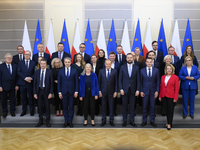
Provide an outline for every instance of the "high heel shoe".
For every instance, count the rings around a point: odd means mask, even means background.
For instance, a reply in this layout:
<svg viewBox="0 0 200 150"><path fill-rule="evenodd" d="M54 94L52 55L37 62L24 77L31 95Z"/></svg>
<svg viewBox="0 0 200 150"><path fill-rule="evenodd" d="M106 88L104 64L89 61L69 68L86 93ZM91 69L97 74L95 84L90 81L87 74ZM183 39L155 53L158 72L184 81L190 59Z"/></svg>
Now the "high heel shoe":
<svg viewBox="0 0 200 150"><path fill-rule="evenodd" d="M85 121L83 125L86 126L87 126L87 121L85 124Z"/></svg>
<svg viewBox="0 0 200 150"><path fill-rule="evenodd" d="M168 131L171 130L171 125L169 128L167 125L167 129Z"/></svg>
<svg viewBox="0 0 200 150"><path fill-rule="evenodd" d="M91 121L91 125L94 126L95 126L95 123L92 123L95 121Z"/></svg>
<svg viewBox="0 0 200 150"><path fill-rule="evenodd" d="M60 115L58 111L56 114L57 117Z"/></svg>

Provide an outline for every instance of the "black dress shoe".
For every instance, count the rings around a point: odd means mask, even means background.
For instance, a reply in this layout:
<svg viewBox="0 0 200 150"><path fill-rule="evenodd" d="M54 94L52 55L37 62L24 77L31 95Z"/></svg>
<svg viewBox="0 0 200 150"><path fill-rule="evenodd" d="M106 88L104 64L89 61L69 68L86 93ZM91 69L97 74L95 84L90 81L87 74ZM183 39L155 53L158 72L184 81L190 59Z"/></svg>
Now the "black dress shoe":
<svg viewBox="0 0 200 150"><path fill-rule="evenodd" d="M122 126L125 127L126 127L127 123L128 122L123 122Z"/></svg>
<svg viewBox="0 0 200 150"><path fill-rule="evenodd" d="M68 126L68 124L69 123L65 122L62 127L64 128Z"/></svg>
<svg viewBox="0 0 200 150"><path fill-rule="evenodd" d="M12 112L11 115L13 117L15 117L16 116L14 112Z"/></svg>
<svg viewBox="0 0 200 150"><path fill-rule="evenodd" d="M186 119L187 115L183 115L183 119Z"/></svg>
<svg viewBox="0 0 200 150"><path fill-rule="evenodd" d="M7 113L3 113L3 118L6 118L7 117Z"/></svg>
<svg viewBox="0 0 200 150"><path fill-rule="evenodd" d="M51 127L51 126L50 122L47 122L46 125L47 127Z"/></svg>
<svg viewBox="0 0 200 150"><path fill-rule="evenodd" d="M134 126L132 127L137 127L137 125L136 124L131 122L130 125Z"/></svg>
<svg viewBox="0 0 200 150"><path fill-rule="evenodd" d="M94 124L91 123L92 126L95 126L95 122Z"/></svg>
<svg viewBox="0 0 200 150"><path fill-rule="evenodd" d="M115 111L114 116L117 116L117 113Z"/></svg>
<svg viewBox="0 0 200 150"><path fill-rule="evenodd" d="M191 119L194 119L194 115L190 115Z"/></svg>
<svg viewBox="0 0 200 150"><path fill-rule="evenodd" d="M147 122L144 122L140 125L143 127L147 125Z"/></svg>
<svg viewBox="0 0 200 150"><path fill-rule="evenodd" d="M40 127L42 125L44 125L42 124L44 123L39 121L35 126L36 127Z"/></svg>
<svg viewBox="0 0 200 150"><path fill-rule="evenodd" d="M30 116L34 116L34 111L31 111L30 114Z"/></svg>
<svg viewBox="0 0 200 150"><path fill-rule="evenodd" d="M151 122L151 124L153 127L157 127L157 125L153 122Z"/></svg>
<svg viewBox="0 0 200 150"><path fill-rule="evenodd" d="M73 128L74 127L73 123L70 122L69 125L70 128Z"/></svg>
<svg viewBox="0 0 200 150"><path fill-rule="evenodd" d="M101 121L103 122L99 125L102 127L106 125L106 121Z"/></svg>
<svg viewBox="0 0 200 150"><path fill-rule="evenodd" d="M22 116L26 115L26 112L23 112L19 115Z"/></svg>
<svg viewBox="0 0 200 150"><path fill-rule="evenodd" d="M113 121L110 121L110 124L113 128L115 125Z"/></svg>

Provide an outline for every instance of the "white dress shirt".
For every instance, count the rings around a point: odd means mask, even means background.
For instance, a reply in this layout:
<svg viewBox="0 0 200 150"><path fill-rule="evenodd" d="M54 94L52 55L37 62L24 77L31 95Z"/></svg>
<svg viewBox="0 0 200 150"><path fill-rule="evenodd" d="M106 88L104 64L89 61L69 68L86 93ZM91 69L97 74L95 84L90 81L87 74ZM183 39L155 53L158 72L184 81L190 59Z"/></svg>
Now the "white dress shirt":
<svg viewBox="0 0 200 150"><path fill-rule="evenodd" d="M156 50L152 50L157 54L155 56L155 60L157 60L157 56L158 50L154 51Z"/></svg>
<svg viewBox="0 0 200 150"><path fill-rule="evenodd" d="M106 78L108 75L108 69L106 68L105 67L106 71ZM109 77L111 74L111 67L109 70Z"/></svg>
<svg viewBox="0 0 200 150"><path fill-rule="evenodd" d="M43 80L43 86L41 87L45 87L45 78L46 72L46 68L44 69ZM43 70L41 69L40 77L40 81L41 81L42 73Z"/></svg>
<svg viewBox="0 0 200 150"><path fill-rule="evenodd" d="M115 61L114 61L111 66L112 69L115 69Z"/></svg>
<svg viewBox="0 0 200 150"><path fill-rule="evenodd" d="M12 65L10 64L8 64L6 63L8 69L9 69L8 66L9 65L10 65L10 70L12 75Z"/></svg>
<svg viewBox="0 0 200 150"><path fill-rule="evenodd" d="M67 68L66 66L65 69L65 74L67 77L67 69L69 69L69 78L70 76L71 67Z"/></svg>
<svg viewBox="0 0 200 150"><path fill-rule="evenodd" d="M192 68L187 68L188 75L190 78L191 70ZM190 86L190 81L189 84Z"/></svg>
<svg viewBox="0 0 200 150"><path fill-rule="evenodd" d="M39 53L38 51L38 56L39 58L42 54L42 57L44 57L44 51L43 53Z"/></svg>
<svg viewBox="0 0 200 150"><path fill-rule="evenodd" d="M84 51L82 54L80 51L80 53L83 57L84 59Z"/></svg>
<svg viewBox="0 0 200 150"><path fill-rule="evenodd" d="M146 66L147 76L148 78L149 76L149 68L147 67ZM150 77L152 76L152 67L150 67Z"/></svg>
<svg viewBox="0 0 200 150"><path fill-rule="evenodd" d="M96 70L96 66L93 66L93 72L94 74Z"/></svg>
<svg viewBox="0 0 200 150"><path fill-rule="evenodd" d="M19 54L19 60L22 59L23 61L23 54Z"/></svg>

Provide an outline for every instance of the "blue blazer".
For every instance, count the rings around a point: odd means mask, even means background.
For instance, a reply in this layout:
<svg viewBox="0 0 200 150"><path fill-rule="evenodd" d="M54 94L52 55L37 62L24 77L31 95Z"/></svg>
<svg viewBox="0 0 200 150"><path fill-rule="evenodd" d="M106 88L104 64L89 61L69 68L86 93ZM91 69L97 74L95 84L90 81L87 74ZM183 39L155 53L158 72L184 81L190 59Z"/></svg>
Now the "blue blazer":
<svg viewBox="0 0 200 150"><path fill-rule="evenodd" d="M122 90L123 89L126 95L126 93L127 93L129 89L129 84L130 86L132 95L133 93L134 95L136 91L140 91L140 76L139 67L135 65L132 66L132 74L130 78L129 79L128 67L127 69L127 64L123 64L125 65L122 65L119 73L119 90Z"/></svg>
<svg viewBox="0 0 200 150"><path fill-rule="evenodd" d="M32 77L30 78L34 79L35 66L35 62L31 60L30 59L29 66L28 70L25 64L25 61L23 60L24 61L20 61L18 64L18 66L17 73L19 77L19 81L18 84L21 85L26 85L24 84L29 83L24 80L26 77ZM33 79L32 82L33 84Z"/></svg>
<svg viewBox="0 0 200 150"><path fill-rule="evenodd" d="M141 69L140 73L141 79L141 92L143 92L145 94L154 94L156 91L159 92L160 84L160 79L159 70L157 68L153 67L152 68L152 74L150 78L147 76L147 72L146 68Z"/></svg>
<svg viewBox="0 0 200 150"><path fill-rule="evenodd" d="M115 61L114 69L118 71L117 72L118 74L121 66L121 64L120 63ZM104 69L105 67L105 63L103 67Z"/></svg>
<svg viewBox="0 0 200 150"><path fill-rule="evenodd" d="M65 66L64 68L60 69L58 75L58 83L57 85L58 93L61 92L63 96L64 95L68 93L66 92L69 92L69 94L75 94L73 93L78 92L78 74L76 69L71 67L70 68L70 75L68 79L67 78L65 71Z"/></svg>
<svg viewBox="0 0 200 150"><path fill-rule="evenodd" d="M125 64L126 62L126 55L122 54L122 60L120 64L121 65ZM115 61L118 62L119 62L117 53L116 56Z"/></svg>
<svg viewBox="0 0 200 150"><path fill-rule="evenodd" d="M44 53L44 57L47 61L47 64L50 65L51 65L51 62L50 55L46 53ZM38 64L38 56L39 58L38 53L37 53L33 55L33 59L31 60L35 61L36 65Z"/></svg>
<svg viewBox="0 0 200 150"><path fill-rule="evenodd" d="M199 66L196 56L194 56L193 62L193 66L194 65L198 67ZM185 61L184 56L183 54L181 57L180 64L180 69L184 64L184 59Z"/></svg>
<svg viewBox="0 0 200 150"><path fill-rule="evenodd" d="M160 69L160 65L159 62L154 61L154 66L152 66L158 69ZM144 62L143 61L142 68L146 68L146 63Z"/></svg>
<svg viewBox="0 0 200 150"><path fill-rule="evenodd" d="M63 55L62 60L61 60L64 66L64 58L69 57L71 56L66 52L62 51L64 52ZM57 52L52 53L52 57L51 60L53 60L55 58L59 58L58 54L58 50Z"/></svg>
<svg viewBox="0 0 200 150"><path fill-rule="evenodd" d="M46 69L45 80L45 91L47 95L50 94L54 93L53 92L53 78L52 71L48 69ZM34 94L37 94L38 95L40 83L40 77L41 69L39 69L35 71L34 79L34 83L33 90Z"/></svg>
<svg viewBox="0 0 200 150"><path fill-rule="evenodd" d="M99 90L98 81L97 77L95 73L91 72L91 92L92 96L98 96L99 94ZM86 74L80 76L79 91L79 97L85 97L85 78Z"/></svg>
<svg viewBox="0 0 200 150"><path fill-rule="evenodd" d="M103 95L104 94L115 94L113 93L118 91L118 87L117 85L118 83L117 70L111 68L111 72L109 78L109 80L107 80L106 73L106 69L104 68L99 71L98 79L99 83L98 81L99 85L99 91L101 91Z"/></svg>
<svg viewBox="0 0 200 150"><path fill-rule="evenodd" d="M14 90L16 88L14 87L18 85L17 69L17 65L13 64L12 65L12 74L10 74L10 73L5 62L1 64L0 67L0 87L2 87L4 91Z"/></svg>
<svg viewBox="0 0 200 150"><path fill-rule="evenodd" d="M174 55L174 64L177 64L179 61L179 57Z"/></svg>
<svg viewBox="0 0 200 150"><path fill-rule="evenodd" d="M194 80L191 80L185 79L188 75L187 66L183 66L180 71L179 73L179 77L181 80L181 89L189 89L189 81L190 83L190 89L197 89L197 81L200 77L200 74L198 69L196 65L195 67L193 64L191 71L190 77L194 77Z"/></svg>
<svg viewBox="0 0 200 150"><path fill-rule="evenodd" d="M157 50L157 55L156 62L159 62L161 65L163 62L163 57L164 59L163 52ZM147 52L146 59L148 57L148 53Z"/></svg>

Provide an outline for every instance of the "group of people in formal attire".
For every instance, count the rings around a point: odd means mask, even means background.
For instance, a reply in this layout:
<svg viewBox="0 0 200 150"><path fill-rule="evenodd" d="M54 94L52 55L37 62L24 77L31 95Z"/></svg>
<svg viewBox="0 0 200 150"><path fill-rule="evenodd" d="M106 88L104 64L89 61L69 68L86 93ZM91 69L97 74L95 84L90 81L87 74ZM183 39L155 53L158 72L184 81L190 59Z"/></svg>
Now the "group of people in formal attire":
<svg viewBox="0 0 200 150"><path fill-rule="evenodd" d="M117 114L117 102L119 97L121 97L123 122L121 126L126 127L128 120L128 113L130 125L137 127L134 120L136 113L136 107L137 103L143 107L143 120L141 126L147 125L147 119L149 107L150 107L150 123L153 127L157 127L155 120L155 105L160 102L162 110L162 115L167 115L167 123L165 127L169 130L171 129L173 120L174 107L178 99L179 94L182 94L183 100L183 120L188 116L188 100L190 103L189 116L194 119L194 106L195 96L198 92L197 80L200 76L198 68L198 63L191 46L187 46L184 55L180 58L174 55L175 48L171 46L168 49L168 54L164 57L162 52L158 51L158 41L152 41L152 50L147 53L146 57L140 55L140 48L135 48L134 52L131 52L126 55L122 54L123 50L122 46L118 45L116 50L117 54L112 51L108 54L108 59L105 58L105 51L100 49L97 56L94 54L90 56L84 52L86 48L84 42L79 45L80 52L71 59L70 54L63 51L64 47L63 43L59 42L57 46L59 51L53 53L51 59L49 54L45 53L43 44L37 44L38 53L34 54L31 60L31 52L26 49L25 53L22 44L17 47L18 55L12 56L9 52L5 56L5 62L0 65L0 83L1 101L4 119L8 115L7 103L7 95L9 95L10 111L11 116L15 117L15 108L16 104L15 95L20 96L21 92L22 104L22 112L20 116L27 115L27 101L29 105L30 116L34 116L34 99L37 101L39 117L39 121L36 125L37 128L43 125L43 117L46 116L46 126L51 128L50 117L50 99L54 97L56 116L64 116L64 122L63 127L74 127L73 123L74 111L74 105L76 104L78 109L76 115L84 116L84 126L88 126L88 116L91 116L91 125L95 127L95 115L99 115L100 105L101 104L102 123L99 125L102 127L106 125L106 116L109 115L109 125L114 126L114 118ZM179 80L180 82L180 90L179 87Z"/></svg>

